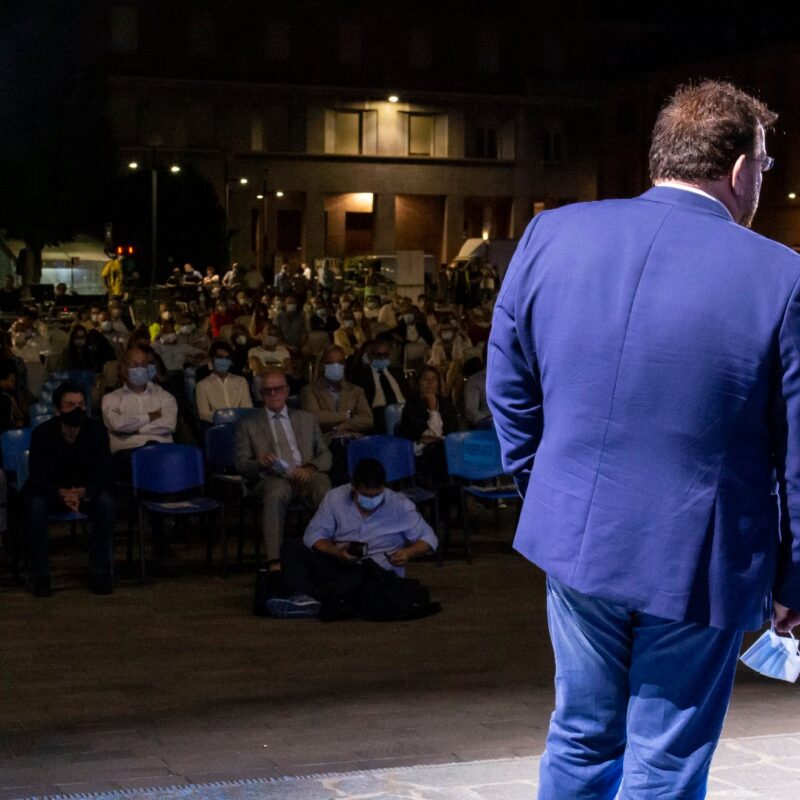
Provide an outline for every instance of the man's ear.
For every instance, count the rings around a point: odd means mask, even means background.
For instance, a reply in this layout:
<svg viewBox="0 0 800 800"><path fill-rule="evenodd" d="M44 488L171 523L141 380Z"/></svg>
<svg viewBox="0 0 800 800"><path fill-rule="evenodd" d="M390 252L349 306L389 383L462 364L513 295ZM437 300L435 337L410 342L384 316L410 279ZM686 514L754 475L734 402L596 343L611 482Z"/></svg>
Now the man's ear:
<svg viewBox="0 0 800 800"><path fill-rule="evenodd" d="M746 177L744 173L747 156L742 153L737 159L730 173L730 188L735 197L741 197L746 191Z"/></svg>

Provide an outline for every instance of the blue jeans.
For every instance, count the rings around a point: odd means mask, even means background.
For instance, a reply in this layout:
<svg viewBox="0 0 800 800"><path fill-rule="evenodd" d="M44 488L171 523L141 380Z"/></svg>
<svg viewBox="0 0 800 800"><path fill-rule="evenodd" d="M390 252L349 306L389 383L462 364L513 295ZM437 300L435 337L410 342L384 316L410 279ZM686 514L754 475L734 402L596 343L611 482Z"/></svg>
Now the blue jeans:
<svg viewBox="0 0 800 800"><path fill-rule="evenodd" d="M556 662L556 701L540 769L539 800L610 800L619 794L620 800L693 800L705 797L708 772L730 698L743 633L659 618L577 592L548 576L548 621Z"/></svg>

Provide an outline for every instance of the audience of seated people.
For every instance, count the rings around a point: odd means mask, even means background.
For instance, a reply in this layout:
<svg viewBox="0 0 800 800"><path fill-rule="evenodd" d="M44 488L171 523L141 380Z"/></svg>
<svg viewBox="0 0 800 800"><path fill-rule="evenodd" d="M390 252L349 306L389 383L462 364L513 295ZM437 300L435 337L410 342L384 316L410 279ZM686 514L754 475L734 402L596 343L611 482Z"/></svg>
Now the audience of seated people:
<svg viewBox="0 0 800 800"><path fill-rule="evenodd" d="M70 314L52 315L21 303L15 287L4 287L6 304L18 310L17 318L0 326L0 427L18 427L29 423L28 412L46 378L59 369L91 370L96 376L95 391L109 439L113 476L123 484L130 482L130 455L134 449L152 442L183 442L203 446L202 434L217 409L258 406L266 408L238 427L238 460L252 491L266 501L262 524L264 549L272 571L278 570L286 507L297 498L313 511L330 487L347 483L347 446L356 436L386 432L385 408L396 403L403 409L395 434L414 442L419 479L434 489L448 482L442 437L454 430L492 426L485 396L485 352L494 295L485 293L461 307L450 305L430 286L413 301L397 293L381 296L381 282L373 281L367 293L344 284L328 264L325 287L307 270L288 268L278 290L256 280L252 270L231 267L221 282L213 268L204 277L188 264L178 272L180 280L150 318L121 299L92 304L70 297ZM275 409L280 409L284 441L275 440ZM404 358L404 348L413 345L413 359ZM289 458L277 455L288 444Z"/></svg>

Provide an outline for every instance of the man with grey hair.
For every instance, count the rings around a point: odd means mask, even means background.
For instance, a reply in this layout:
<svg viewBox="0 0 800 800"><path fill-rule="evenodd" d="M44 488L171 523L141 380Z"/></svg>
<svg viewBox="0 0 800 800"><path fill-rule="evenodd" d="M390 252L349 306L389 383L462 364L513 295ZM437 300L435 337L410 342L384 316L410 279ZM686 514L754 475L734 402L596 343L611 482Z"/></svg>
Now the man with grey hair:
<svg viewBox="0 0 800 800"><path fill-rule="evenodd" d="M523 236L498 297L489 347L487 394L507 469L525 497L514 546L547 573L548 618L556 665L556 703L541 764L540 799L614 798L643 800L705 797L707 774L729 700L743 631L758 629L769 615L778 632L789 632L800 620L800 256L750 231L764 173L774 165L765 148L765 134L777 117L762 102L727 83L708 81L680 88L658 114L649 158L653 187L639 198L573 205L537 215Z"/></svg>

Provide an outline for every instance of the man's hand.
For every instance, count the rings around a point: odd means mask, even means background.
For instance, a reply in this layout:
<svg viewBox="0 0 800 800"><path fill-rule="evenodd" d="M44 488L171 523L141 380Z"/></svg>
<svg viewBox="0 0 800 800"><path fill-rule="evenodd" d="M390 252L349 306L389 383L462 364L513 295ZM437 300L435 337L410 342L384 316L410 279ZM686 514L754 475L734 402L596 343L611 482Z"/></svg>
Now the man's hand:
<svg viewBox="0 0 800 800"><path fill-rule="evenodd" d="M79 511L80 502L86 495L86 489L82 487L75 488L59 489L58 495L64 504L71 512L76 513Z"/></svg>
<svg viewBox="0 0 800 800"><path fill-rule="evenodd" d="M272 467L274 463L278 460L278 456L274 453L270 452L264 452L259 454L258 459L259 463L265 467L270 468Z"/></svg>
<svg viewBox="0 0 800 800"><path fill-rule="evenodd" d="M387 555L388 559L393 566L401 567L407 565L411 557L407 548L401 548Z"/></svg>
<svg viewBox="0 0 800 800"><path fill-rule="evenodd" d="M149 421L152 422L157 420L161 418L162 414L161 409L157 409L157 410L149 412L148 417L149 415Z"/></svg>
<svg viewBox="0 0 800 800"><path fill-rule="evenodd" d="M788 634L792 632L792 629L800 623L800 612L791 609L773 600L773 610L772 623L776 630L780 634Z"/></svg>
<svg viewBox="0 0 800 800"><path fill-rule="evenodd" d="M292 470L288 475L290 480L297 483L302 486L308 483L315 471L311 466L300 466Z"/></svg>

